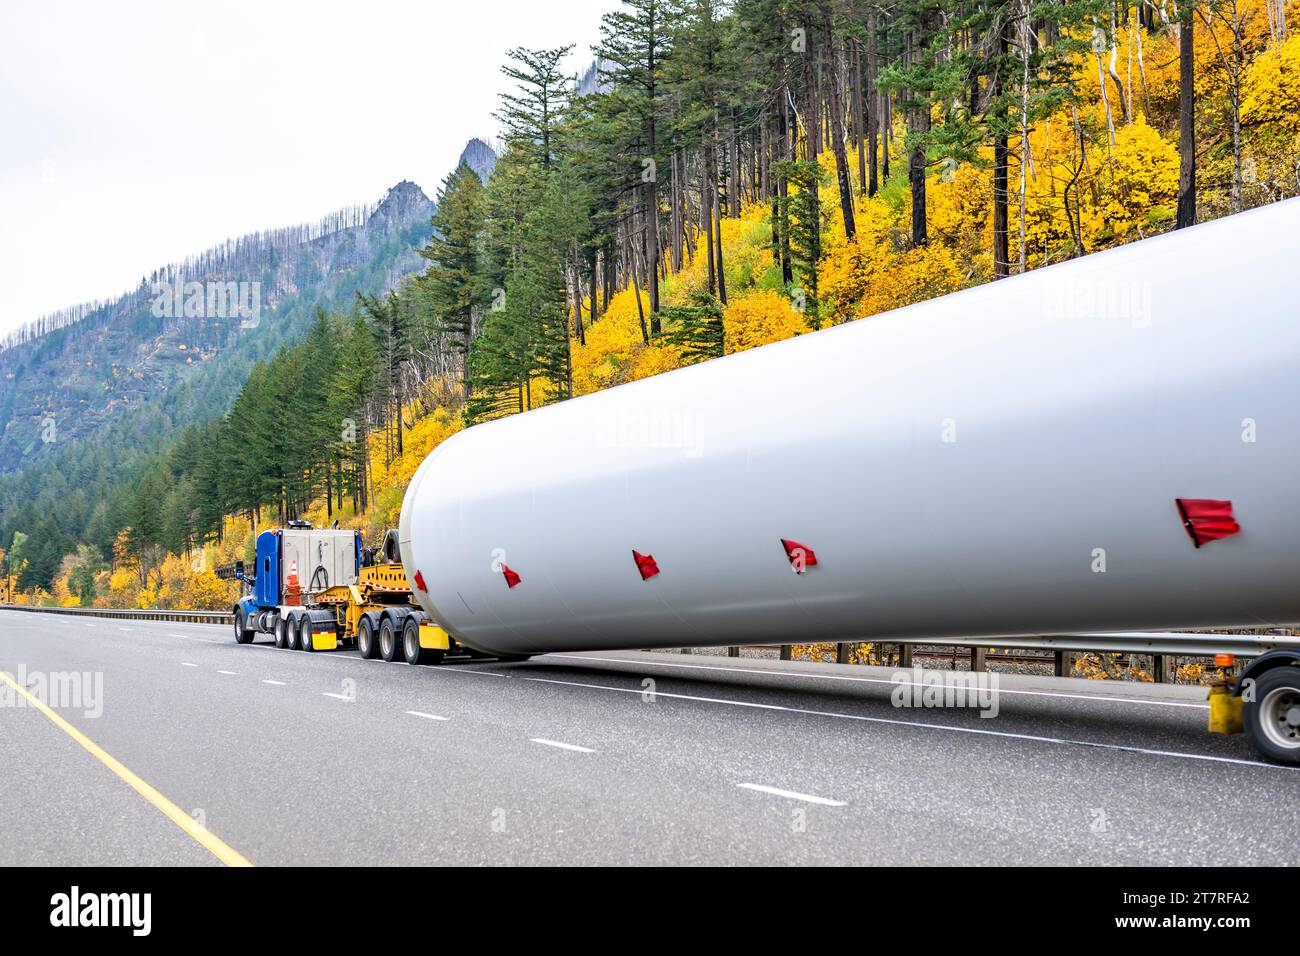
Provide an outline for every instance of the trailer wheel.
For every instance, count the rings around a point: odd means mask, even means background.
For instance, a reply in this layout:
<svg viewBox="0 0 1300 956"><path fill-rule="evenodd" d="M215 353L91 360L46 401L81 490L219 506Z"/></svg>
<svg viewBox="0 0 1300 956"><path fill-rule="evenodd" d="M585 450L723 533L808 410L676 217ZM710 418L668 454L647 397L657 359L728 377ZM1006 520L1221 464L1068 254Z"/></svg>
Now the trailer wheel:
<svg viewBox="0 0 1300 956"><path fill-rule="evenodd" d="M357 649L361 657L367 659L374 659L378 653L378 647L372 618L364 615L359 621L356 640Z"/></svg>
<svg viewBox="0 0 1300 956"><path fill-rule="evenodd" d="M305 615L300 618L299 629L299 643L302 650L309 652L314 652L314 625L310 617Z"/></svg>
<svg viewBox="0 0 1300 956"><path fill-rule="evenodd" d="M394 662L398 660L401 653L400 642L391 617L385 617L381 623L379 633L379 654L385 662Z"/></svg>
<svg viewBox="0 0 1300 956"><path fill-rule="evenodd" d="M1243 705L1243 720L1248 737L1257 751L1270 760L1286 764L1300 764L1300 668L1288 666L1267 670L1254 681L1254 701Z"/></svg>
<svg viewBox="0 0 1300 956"><path fill-rule="evenodd" d="M287 648L291 650L298 650L300 646L299 639L299 617L296 615L290 615L286 617L286 624Z"/></svg>
<svg viewBox="0 0 1300 956"><path fill-rule="evenodd" d="M441 662L443 655L441 651L421 648L419 637L419 622L414 618L407 618L403 625L402 636L403 656L407 663L412 665L431 664L436 664Z"/></svg>
<svg viewBox="0 0 1300 956"><path fill-rule="evenodd" d="M247 629L247 622L245 610L241 607L236 610L234 618L235 641L239 644L248 644L254 639L254 631Z"/></svg>
<svg viewBox="0 0 1300 956"><path fill-rule="evenodd" d="M276 646L283 649L290 649L291 643L292 621L287 617L282 617L277 620L275 624Z"/></svg>

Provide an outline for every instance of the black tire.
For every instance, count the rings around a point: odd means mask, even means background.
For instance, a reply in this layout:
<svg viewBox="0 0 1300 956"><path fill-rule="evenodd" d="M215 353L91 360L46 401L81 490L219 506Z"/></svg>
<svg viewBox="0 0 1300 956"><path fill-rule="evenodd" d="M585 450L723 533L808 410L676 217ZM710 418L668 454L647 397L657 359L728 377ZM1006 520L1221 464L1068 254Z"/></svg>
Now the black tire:
<svg viewBox="0 0 1300 956"><path fill-rule="evenodd" d="M290 619L286 618L278 618L275 623L276 646L283 649L289 649L291 646L290 634L292 625Z"/></svg>
<svg viewBox="0 0 1300 956"><path fill-rule="evenodd" d="M364 615L359 621L356 641L359 654L362 658L373 659L378 656L378 642L373 623L373 618Z"/></svg>
<svg viewBox="0 0 1300 956"><path fill-rule="evenodd" d="M309 652L314 652L313 640L315 631L313 622L307 615L300 618L298 631L299 635L299 643L300 649Z"/></svg>
<svg viewBox="0 0 1300 956"><path fill-rule="evenodd" d="M1253 700L1243 704L1243 723L1248 738L1257 751L1266 758L1275 762L1292 765L1300 764L1300 667L1280 666L1264 672L1254 680Z"/></svg>
<svg viewBox="0 0 1300 956"><path fill-rule="evenodd" d="M247 644L251 643L254 637L254 632L248 629L246 615L244 609L241 607L236 609L234 617L234 621L235 639L238 644Z"/></svg>
<svg viewBox="0 0 1300 956"><path fill-rule="evenodd" d="M433 664L440 663L443 657L443 652L438 650L421 648L419 641L419 623L414 617L410 617L405 620L402 630L402 638L403 656L407 663L412 665Z"/></svg>
<svg viewBox="0 0 1300 956"><path fill-rule="evenodd" d="M299 641L299 619L297 615L294 615L286 617L287 649L294 650L298 650L300 646Z"/></svg>
<svg viewBox="0 0 1300 956"><path fill-rule="evenodd" d="M379 631L379 655L385 662L394 662L399 660L401 656L401 641L391 617L385 617L381 623Z"/></svg>

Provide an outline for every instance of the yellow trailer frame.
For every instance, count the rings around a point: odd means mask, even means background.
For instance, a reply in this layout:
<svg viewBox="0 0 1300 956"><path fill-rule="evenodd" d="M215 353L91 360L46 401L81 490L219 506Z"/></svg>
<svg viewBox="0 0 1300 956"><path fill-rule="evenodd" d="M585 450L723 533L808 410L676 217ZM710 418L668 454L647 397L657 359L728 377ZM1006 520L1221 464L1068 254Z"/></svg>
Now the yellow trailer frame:
<svg viewBox="0 0 1300 956"><path fill-rule="evenodd" d="M315 604L333 609L336 617L336 631L329 633L314 633L313 648L319 651L336 649L340 640L356 639L362 616L368 613L379 612L396 607L415 608L409 582L401 564L387 563L360 568L357 584L335 586L318 593ZM423 649L451 651L456 643L445 630L436 624L425 622L419 625L420 645Z"/></svg>

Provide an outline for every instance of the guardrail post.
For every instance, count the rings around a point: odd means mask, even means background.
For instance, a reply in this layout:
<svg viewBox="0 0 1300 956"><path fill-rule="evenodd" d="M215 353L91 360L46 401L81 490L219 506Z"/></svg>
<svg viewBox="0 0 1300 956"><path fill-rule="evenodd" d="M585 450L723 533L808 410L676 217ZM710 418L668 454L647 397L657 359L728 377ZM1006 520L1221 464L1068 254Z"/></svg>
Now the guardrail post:
<svg viewBox="0 0 1300 956"><path fill-rule="evenodd" d="M977 647L972 647L970 651L970 667L971 671L987 671L986 658L986 648L982 646Z"/></svg>
<svg viewBox="0 0 1300 956"><path fill-rule="evenodd" d="M740 657L740 646L728 646L728 657L735 658Z"/></svg>
<svg viewBox="0 0 1300 956"><path fill-rule="evenodd" d="M913 650L911 644L899 644L899 668L911 668L913 665Z"/></svg>
<svg viewBox="0 0 1300 956"><path fill-rule="evenodd" d="M836 643L836 662L840 664L850 664L851 650L852 645L847 643Z"/></svg>
<svg viewBox="0 0 1300 956"><path fill-rule="evenodd" d="M1154 682L1162 683L1167 681L1167 655L1157 654L1153 656L1153 663L1152 672Z"/></svg>
<svg viewBox="0 0 1300 956"><path fill-rule="evenodd" d="M788 661L792 660L792 645L781 645L780 648L779 659L783 661Z"/></svg>
<svg viewBox="0 0 1300 956"><path fill-rule="evenodd" d="M1055 654L1054 672L1056 677L1068 677L1072 673L1074 655L1068 652L1057 650Z"/></svg>

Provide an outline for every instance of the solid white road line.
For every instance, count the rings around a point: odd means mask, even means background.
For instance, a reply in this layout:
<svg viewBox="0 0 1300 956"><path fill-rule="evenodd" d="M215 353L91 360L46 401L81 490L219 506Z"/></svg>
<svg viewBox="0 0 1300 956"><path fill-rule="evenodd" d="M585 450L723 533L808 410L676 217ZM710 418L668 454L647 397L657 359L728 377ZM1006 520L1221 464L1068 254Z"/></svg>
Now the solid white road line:
<svg viewBox="0 0 1300 956"><path fill-rule="evenodd" d="M825 711L738 700L732 700L656 691L655 698L666 698L863 722L1028 741L1212 762L1234 764L1266 769L1298 772L1300 768L1251 760L1182 752L1157 750L1127 745L981 729L977 728ZM572 686L618 693L644 695L648 692L641 688L620 688L603 685L534 677L521 677L520 680Z"/></svg>
<svg viewBox="0 0 1300 956"><path fill-rule="evenodd" d="M446 717L413 710L407 710L406 714L431 720L440 721L446 721L450 719Z"/></svg>
<svg viewBox="0 0 1300 956"><path fill-rule="evenodd" d="M758 784L748 783L741 783L736 785L741 788L814 804L837 807L846 805L845 801L835 800Z"/></svg>
<svg viewBox="0 0 1300 956"><path fill-rule="evenodd" d="M655 695L661 697L802 714L891 725L1041 742L1060 745L1086 747L1139 754L1242 765L1257 768L1294 771L1298 768L1252 760L1182 752L1157 750L1126 745L988 730L915 721L856 715L655 691ZM548 657L645 666L653 666L697 670L718 670L727 672L877 683L892 683L886 679L800 673L791 671L682 664L569 654L553 654ZM645 694L642 688L619 688L602 685L508 674L458 667L436 669L433 673L517 679L536 682L567 685L618 693ZM1034 696L1107 701L1122 703L1141 703L1205 709L1207 705L1113 697L999 689L999 693L1012 693ZM314 659L376 663L386 663L378 660L367 661L356 656L315 655ZM254 647L273 649L274 645L235 645L231 642L189 637L185 639L230 645L241 648ZM325 694L343 700L349 700L343 695Z"/></svg>
<svg viewBox="0 0 1300 956"><path fill-rule="evenodd" d="M571 744L539 738L530 738L531 742L539 744L567 750L572 751L586 753L596 753L593 749Z"/></svg>
<svg viewBox="0 0 1300 956"><path fill-rule="evenodd" d="M285 682L267 679L263 679L261 682L265 684L276 686L288 686Z"/></svg>
<svg viewBox="0 0 1300 956"><path fill-rule="evenodd" d="M839 675L703 664L699 665L558 653L547 655L548 657L672 668L702 671L712 671L825 680L912 686L927 686L922 683L911 681L895 681L885 678ZM999 687L997 693L1003 694L1165 706L1208 710L1208 703L1183 702L1124 697L1042 691L1018 690Z"/></svg>

